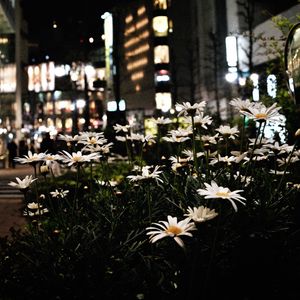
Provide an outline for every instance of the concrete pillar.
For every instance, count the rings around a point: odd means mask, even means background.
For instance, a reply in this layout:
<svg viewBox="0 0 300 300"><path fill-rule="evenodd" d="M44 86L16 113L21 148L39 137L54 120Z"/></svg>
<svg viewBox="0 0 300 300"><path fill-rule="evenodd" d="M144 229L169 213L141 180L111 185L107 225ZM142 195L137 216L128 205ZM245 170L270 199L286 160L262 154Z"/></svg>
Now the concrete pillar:
<svg viewBox="0 0 300 300"><path fill-rule="evenodd" d="M16 82L15 105L15 115L16 117L15 122L16 138L18 142L21 138L22 116L22 82L21 49L21 15L20 0L15 0L15 52L16 74Z"/></svg>

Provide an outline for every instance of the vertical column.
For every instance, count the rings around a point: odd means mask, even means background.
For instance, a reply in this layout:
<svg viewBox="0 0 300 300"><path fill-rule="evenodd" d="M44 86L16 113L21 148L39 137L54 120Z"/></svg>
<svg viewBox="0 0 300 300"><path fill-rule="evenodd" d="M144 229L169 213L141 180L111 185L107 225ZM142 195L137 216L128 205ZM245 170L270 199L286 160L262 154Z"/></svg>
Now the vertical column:
<svg viewBox="0 0 300 300"><path fill-rule="evenodd" d="M22 117L22 80L21 57L21 17L20 0L16 0L15 3L15 52L16 74L16 81L15 104L15 110L16 108L15 115L16 116L15 123L15 127L17 138L18 142L19 141L21 137Z"/></svg>

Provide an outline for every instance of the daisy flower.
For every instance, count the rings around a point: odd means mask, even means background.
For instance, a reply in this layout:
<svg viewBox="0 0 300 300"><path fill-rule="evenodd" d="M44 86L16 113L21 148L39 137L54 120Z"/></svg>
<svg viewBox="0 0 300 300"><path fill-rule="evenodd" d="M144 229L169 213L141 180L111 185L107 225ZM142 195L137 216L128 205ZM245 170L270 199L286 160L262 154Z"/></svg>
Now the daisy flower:
<svg viewBox="0 0 300 300"><path fill-rule="evenodd" d="M236 162L236 157L234 156L228 156L230 157L226 156L222 157L219 153L218 156L218 157L213 158L209 164L212 165L213 165L220 162L226 163L228 166L231 165L232 162Z"/></svg>
<svg viewBox="0 0 300 300"><path fill-rule="evenodd" d="M253 106L253 101L252 103L249 99L243 100L239 98L235 98L228 103L234 107L234 108L240 112L247 111L249 111L249 108Z"/></svg>
<svg viewBox="0 0 300 300"><path fill-rule="evenodd" d="M89 138L92 138L93 137L97 139L102 138L104 138L104 133L102 132L80 132L79 136L79 140L85 140Z"/></svg>
<svg viewBox="0 0 300 300"><path fill-rule="evenodd" d="M215 209L212 209L202 206L198 207L192 207L194 208L188 207L187 212L187 213L183 215L186 216L191 219L195 222L197 223L201 223L212 219L216 217L219 214L215 212Z"/></svg>
<svg viewBox="0 0 300 300"><path fill-rule="evenodd" d="M196 115L194 118L194 123L197 128L197 126L201 127L200 126L205 129L208 129L206 125L210 125L212 122L212 118L209 116L204 116L204 115L201 111L200 115ZM185 118L185 122L188 124L190 124L192 123L191 118Z"/></svg>
<svg viewBox="0 0 300 300"><path fill-rule="evenodd" d="M116 132L116 133L121 132L125 132L125 133L129 132L129 131L131 127L130 125L123 125L117 124L113 126L113 127Z"/></svg>
<svg viewBox="0 0 300 300"><path fill-rule="evenodd" d="M280 107L276 107L277 103L274 103L272 106L268 107L262 104L251 107L249 107L249 111L244 111L241 113L245 115L251 119L252 119L259 122L274 121L278 121L281 115L278 111L282 108Z"/></svg>
<svg viewBox="0 0 300 300"><path fill-rule="evenodd" d="M57 198L65 198L69 192L69 190L65 190L65 191L61 189L60 190L56 189L54 190L56 191L50 192L50 193L52 197Z"/></svg>
<svg viewBox="0 0 300 300"><path fill-rule="evenodd" d="M239 132L239 131L236 126L232 127L231 127L227 125L221 125L220 127L215 130L219 132L219 133L225 137L229 137L231 139L235 139L235 138Z"/></svg>
<svg viewBox="0 0 300 300"><path fill-rule="evenodd" d="M157 181L163 182L163 181L159 176L159 175L163 171L159 170L160 166L155 166L154 170L151 173L150 170L151 166L145 166L143 167L142 168L142 174L140 175L130 175L126 177L132 182L146 180L150 179L154 179Z"/></svg>
<svg viewBox="0 0 300 300"><path fill-rule="evenodd" d="M226 199L230 201L235 211L237 212L237 207L234 201L234 200L239 202L244 205L245 205L244 200L246 200L245 198L240 195L239 196L239 192L242 192L243 190L230 191L227 187L218 186L216 182L212 181L210 186L208 183L204 183L206 189L198 189L197 192L201 195L206 197L203 198L208 199L215 199L217 198Z"/></svg>
<svg viewBox="0 0 300 300"><path fill-rule="evenodd" d="M150 243L154 243L159 240L166 237L170 237L174 238L174 239L179 246L184 248L184 243L182 239L181 240L181 236L187 236L192 237L193 235L188 231L196 230L196 226L195 226L194 222L190 222L190 218L187 218L181 221L177 222L177 217L167 216L167 221L160 221L157 223L152 223L153 226L147 227L146 230L150 230L145 234L150 235Z"/></svg>
<svg viewBox="0 0 300 300"><path fill-rule="evenodd" d="M201 101L203 102L193 104L192 106L190 102L184 102L181 104L177 103L175 106L177 111L179 111L178 116L184 115L185 116L189 115L192 116L196 116L194 115L199 114L204 110L206 103L206 101Z"/></svg>
<svg viewBox="0 0 300 300"><path fill-rule="evenodd" d="M78 144L82 144L91 146L102 145L106 143L107 141L107 139L106 139L101 136L82 136L85 138L80 139L78 142Z"/></svg>
<svg viewBox="0 0 300 300"><path fill-rule="evenodd" d="M77 135L73 136L75 137L68 135L59 134L58 137L59 140L62 140L68 143L69 142L77 142L79 140L79 136Z"/></svg>
<svg viewBox="0 0 300 300"><path fill-rule="evenodd" d="M43 206L35 202L30 202L32 203L28 203L27 206L29 209L34 209L32 210L38 209L42 207Z"/></svg>
<svg viewBox="0 0 300 300"><path fill-rule="evenodd" d="M18 182L11 182L7 184L14 187L15 187L21 190L27 190L33 181L37 180L37 178L32 179L32 175L28 176L28 175L22 180L18 177L16 177L16 181Z"/></svg>
<svg viewBox="0 0 300 300"><path fill-rule="evenodd" d="M69 166L92 161L92 160L96 160L100 158L102 156L97 153L92 153L84 155L81 151L74 152L71 154L64 150L61 152L60 161L61 159L63 163L65 163Z"/></svg>
<svg viewBox="0 0 300 300"><path fill-rule="evenodd" d="M159 117L156 119L152 118L154 119L152 119L155 124L158 125L166 125L171 124L173 123L171 119L169 118Z"/></svg>
<svg viewBox="0 0 300 300"><path fill-rule="evenodd" d="M126 142L126 137L122 136L117 136L115 137L117 141L124 142Z"/></svg>
<svg viewBox="0 0 300 300"><path fill-rule="evenodd" d="M29 149L28 154L29 155L24 155L24 157L23 158L17 157L19 158L15 158L15 162L16 161L22 164L29 164L34 165L38 163L44 159L45 155L45 153L41 153L37 154L38 153L32 153Z"/></svg>
<svg viewBox="0 0 300 300"><path fill-rule="evenodd" d="M46 153L43 158L43 161L47 164L45 165L49 166L58 160L59 160L59 158L60 156L56 154L55 155L51 154L48 154Z"/></svg>

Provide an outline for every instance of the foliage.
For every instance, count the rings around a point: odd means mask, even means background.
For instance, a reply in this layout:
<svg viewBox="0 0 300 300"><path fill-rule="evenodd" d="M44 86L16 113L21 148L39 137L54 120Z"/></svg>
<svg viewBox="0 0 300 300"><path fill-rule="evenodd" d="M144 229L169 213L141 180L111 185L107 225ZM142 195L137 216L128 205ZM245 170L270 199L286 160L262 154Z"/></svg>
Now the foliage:
<svg viewBox="0 0 300 300"><path fill-rule="evenodd" d="M238 132L236 128L216 126L202 116L202 127L195 123L194 106L186 105L187 119L192 120L190 127L167 131L168 139L134 135L129 132L123 132L128 154L125 160L115 160L106 152L99 152L96 158L85 148L75 157L59 155L56 160L64 171L60 176L51 173L40 173L38 177L24 192L24 212L39 211L47 207L48 212L28 216L28 225L21 231L11 230L11 237L0 238L0 281L1 299L172 299L195 298L195 294L200 294L202 299L242 299L273 298L295 299L299 297L296 281L299 275L299 174L299 154L298 145L280 145L263 139L263 131L267 120L251 120L257 123L254 139L249 141L248 127ZM181 236L184 246L180 248L171 235L149 244L148 227L171 216L184 220L188 209L202 206L214 210L219 214L212 219L197 223L191 216L188 222L194 222L196 229L191 236ZM210 199L200 193L213 181L226 189ZM99 141L99 151L105 142L98 133L83 133L79 136L84 143ZM236 210L228 199L229 191L242 194L246 204L236 201ZM38 210L30 209L27 203L38 202ZM46 162L45 158L34 163L34 168ZM166 128L174 128L174 124L164 124ZM206 135L212 138L209 143L204 139ZM248 113L254 107L251 102ZM156 156L152 153L164 154Z"/></svg>

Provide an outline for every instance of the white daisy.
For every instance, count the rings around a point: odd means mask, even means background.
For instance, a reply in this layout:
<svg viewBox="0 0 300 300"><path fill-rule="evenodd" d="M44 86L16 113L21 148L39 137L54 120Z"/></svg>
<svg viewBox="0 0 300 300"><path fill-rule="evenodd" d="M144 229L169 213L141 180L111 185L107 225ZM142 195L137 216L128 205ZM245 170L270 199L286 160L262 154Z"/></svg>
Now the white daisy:
<svg viewBox="0 0 300 300"><path fill-rule="evenodd" d="M155 124L158 125L166 125L171 124L173 123L171 119L162 117L158 117L157 119L152 118L154 119L152 119Z"/></svg>
<svg viewBox="0 0 300 300"><path fill-rule="evenodd" d="M199 136L196 137L197 140L200 140L198 139L203 140L201 141L205 144L203 145L216 144L217 144L217 139L219 135L219 133L217 133L217 134L213 136L203 135L199 138Z"/></svg>
<svg viewBox="0 0 300 300"><path fill-rule="evenodd" d="M181 221L177 222L177 217L167 216L168 221L159 221L159 223L153 223L151 227L147 227L146 230L150 230L145 234L150 235L150 242L153 243L165 237L170 237L174 238L174 239L180 247L184 247L184 243L180 236L187 236L192 237L193 235L188 231L196 230L196 226L195 226L194 222L190 222L190 218L187 218Z"/></svg>
<svg viewBox="0 0 300 300"><path fill-rule="evenodd" d="M234 138L238 135L239 131L237 128L237 126L231 127L227 125L221 125L220 127L215 130L219 132L219 133L225 137L227 137L231 139L236 139Z"/></svg>
<svg viewBox="0 0 300 300"><path fill-rule="evenodd" d="M215 209L212 209L202 206L198 207L192 207L194 208L188 207L187 212L187 213L183 215L186 216L193 220L193 221L197 223L201 223L212 219L216 217L219 214L215 212Z"/></svg>
<svg viewBox="0 0 300 300"><path fill-rule="evenodd" d="M228 166L231 165L232 162L236 162L236 157L234 156L226 156L222 157L219 153L218 156L218 157L213 158L210 162L209 164L211 165L215 165L214 164L222 162L227 164Z"/></svg>
<svg viewBox="0 0 300 300"><path fill-rule="evenodd" d="M78 142L78 144L88 145L91 146L102 145L106 143L107 141L107 139L106 139L101 136L82 136L85 138L80 139Z"/></svg>
<svg viewBox="0 0 300 300"><path fill-rule="evenodd" d="M201 111L200 115L196 115L194 118L194 122L195 126L201 127L205 129L208 129L206 125L210 125L212 122L212 117L208 116L204 116L204 115ZM187 117L186 119L185 117L185 123L189 124L193 123L192 122L191 118Z"/></svg>
<svg viewBox="0 0 300 300"><path fill-rule="evenodd" d="M276 107L278 103L274 103L272 106L268 107L262 104L251 107L250 106L248 111L244 111L241 113L245 115L251 119L252 119L259 122L266 122L267 120L272 121L278 121L281 115L278 111L282 108L280 107Z"/></svg>
<svg viewBox="0 0 300 300"><path fill-rule="evenodd" d="M249 107L252 107L253 105L253 101L252 103L249 99L243 100L239 98L235 98L228 103L234 107L234 108L240 112L247 111L249 111Z"/></svg>
<svg viewBox="0 0 300 300"><path fill-rule="evenodd" d="M226 199L230 201L235 211L237 211L238 210L236 205L234 201L233 200L237 201L244 205L245 205L244 200L246 200L245 198L240 195L239 196L239 192L242 192L243 190L230 191L228 188L219 186L213 181L211 181L211 185L207 184L209 183L204 183L206 189L198 189L197 192L201 195L206 197L203 198L208 199L212 199L217 198Z"/></svg>
<svg viewBox="0 0 300 300"><path fill-rule="evenodd" d="M51 196L55 198L65 198L69 192L69 190L55 189L55 191L54 192L50 192Z"/></svg>
<svg viewBox="0 0 300 300"><path fill-rule="evenodd" d="M142 174L140 175L130 175L126 177L131 181L129 182L141 181L150 179L154 179L157 181L163 182L163 181L159 176L162 172L163 171L159 170L160 166L155 166L154 170L151 172L150 173L151 166L146 166L142 167Z"/></svg>
<svg viewBox="0 0 300 300"><path fill-rule="evenodd" d="M93 137L97 139L104 138L104 133L102 132L80 132L79 135L79 140L88 140L86 139L91 138Z"/></svg>
<svg viewBox="0 0 300 300"><path fill-rule="evenodd" d="M129 131L131 127L130 125L123 125L117 124L113 126L113 127L116 132L116 133L121 132L125 132L125 133L129 132Z"/></svg>
<svg viewBox="0 0 300 300"><path fill-rule="evenodd" d="M28 203L27 206L29 209L34 209L32 210L38 209L42 207L43 206L35 202L30 202L32 203Z"/></svg>
<svg viewBox="0 0 300 300"><path fill-rule="evenodd" d="M187 149L186 149L182 151L182 155L183 153L187 158L188 160L192 160L194 159L193 152L191 150ZM197 158L206 155L202 152L197 152L196 154Z"/></svg>
<svg viewBox="0 0 300 300"><path fill-rule="evenodd" d="M46 153L43 158L43 161L47 164L45 165L49 166L58 160L59 160L59 158L60 156L56 154L57 155L49 154Z"/></svg>
<svg viewBox="0 0 300 300"><path fill-rule="evenodd" d="M189 102L184 102L181 104L178 103L174 106L176 106L176 110L179 111L178 116L184 115L185 116L189 115L191 116L195 116L196 114L200 114L204 109L206 105L206 101L201 101L203 102L193 104L193 105Z"/></svg>
<svg viewBox="0 0 300 300"><path fill-rule="evenodd" d="M15 162L16 161L22 164L28 164L35 165L40 162L43 161L44 157L45 157L45 153L32 153L29 149L28 154L29 155L24 155L24 157L22 158L15 158Z"/></svg>
<svg viewBox="0 0 300 300"><path fill-rule="evenodd" d="M80 164L94 160L97 160L102 156L98 153L92 153L84 155L81 151L74 152L71 154L64 150L61 152L60 159L64 163L65 163L69 166Z"/></svg>
<svg viewBox="0 0 300 300"><path fill-rule="evenodd" d="M36 178L32 179L32 175L28 176L28 175L22 180L18 177L16 177L16 181L18 182L11 182L7 184L14 187L15 187L21 190L25 190L28 189L32 182L33 182L38 179Z"/></svg>
<svg viewBox="0 0 300 300"><path fill-rule="evenodd" d="M126 142L126 137L122 136L117 136L115 137L117 141L124 142Z"/></svg>
<svg viewBox="0 0 300 300"><path fill-rule="evenodd" d="M69 142L77 142L79 140L79 136L77 135L73 136L75 137L68 135L59 134L58 137L59 140L62 140L68 143Z"/></svg>

